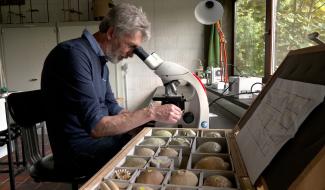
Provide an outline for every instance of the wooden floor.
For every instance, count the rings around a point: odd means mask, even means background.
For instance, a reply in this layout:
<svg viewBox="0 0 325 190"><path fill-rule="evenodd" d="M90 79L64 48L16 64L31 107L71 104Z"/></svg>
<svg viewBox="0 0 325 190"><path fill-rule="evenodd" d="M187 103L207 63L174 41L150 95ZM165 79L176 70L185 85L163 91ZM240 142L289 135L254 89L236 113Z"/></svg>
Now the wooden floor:
<svg viewBox="0 0 325 190"><path fill-rule="evenodd" d="M18 169L16 165L15 167L16 171L17 169L21 171L18 175L15 176L15 189L18 190L68 190L72 189L70 184L58 183L54 183L46 182L38 183L34 182L32 178L31 178L26 170L26 169L21 166ZM9 174L7 173L0 173L0 190L10 190L10 185ZM49 139L45 138L45 153L47 154L51 153L51 151L48 140ZM8 162L7 161L7 156L0 159L0 163ZM8 166L3 164L0 165L1 169L0 170L3 170L8 168ZM20 148L20 142L18 138L18 146L19 144L18 150L22 150ZM20 154L20 161L21 159L21 152ZM15 161L15 156L14 159Z"/></svg>

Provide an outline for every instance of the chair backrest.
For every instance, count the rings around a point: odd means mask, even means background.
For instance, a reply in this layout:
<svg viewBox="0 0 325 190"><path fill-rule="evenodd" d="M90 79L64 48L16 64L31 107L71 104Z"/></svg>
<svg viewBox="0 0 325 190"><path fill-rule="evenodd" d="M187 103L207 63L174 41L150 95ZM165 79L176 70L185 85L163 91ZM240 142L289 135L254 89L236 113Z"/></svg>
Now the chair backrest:
<svg viewBox="0 0 325 190"><path fill-rule="evenodd" d="M28 91L12 93L7 97L8 108L11 115L13 119L17 124L22 126L23 127L33 126L34 125L43 121L45 121L45 115L42 102L42 95L41 90L35 90L31 91Z"/></svg>
<svg viewBox="0 0 325 190"><path fill-rule="evenodd" d="M45 125L46 116L43 101L41 90L35 90L33 91L29 91L13 93L9 94L7 98L7 108L12 118L21 128L21 134L23 145L23 150L25 158L27 163L27 167L32 178L38 182L42 181L59 182L65 182L72 183L72 189L78 189L78 183L84 182L87 179L86 176L70 176L69 172L65 173L61 173L55 170L53 165L54 161L52 156L48 155L42 158L40 151L37 130L38 124Z"/></svg>
<svg viewBox="0 0 325 190"><path fill-rule="evenodd" d="M37 130L37 124L45 122L45 117L44 110L42 107L42 97L41 90L34 90L32 91L18 92L9 94L7 98L7 107L12 118L15 122L17 124L21 127L21 135L23 143L24 155L28 164L34 164L42 158L40 153L38 137Z"/></svg>

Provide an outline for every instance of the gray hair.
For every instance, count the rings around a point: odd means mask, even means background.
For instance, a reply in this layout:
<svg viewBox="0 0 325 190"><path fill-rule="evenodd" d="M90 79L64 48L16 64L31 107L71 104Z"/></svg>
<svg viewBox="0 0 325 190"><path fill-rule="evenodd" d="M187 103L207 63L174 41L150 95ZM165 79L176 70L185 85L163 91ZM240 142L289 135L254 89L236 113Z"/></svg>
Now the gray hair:
<svg viewBox="0 0 325 190"><path fill-rule="evenodd" d="M125 3L121 3L113 7L102 20L99 26L99 31L103 33L106 33L109 28L110 27L114 27L116 34L120 37L125 34L132 35L139 31L143 34L142 35L144 41L149 39L150 37L150 23L142 9L130 4Z"/></svg>

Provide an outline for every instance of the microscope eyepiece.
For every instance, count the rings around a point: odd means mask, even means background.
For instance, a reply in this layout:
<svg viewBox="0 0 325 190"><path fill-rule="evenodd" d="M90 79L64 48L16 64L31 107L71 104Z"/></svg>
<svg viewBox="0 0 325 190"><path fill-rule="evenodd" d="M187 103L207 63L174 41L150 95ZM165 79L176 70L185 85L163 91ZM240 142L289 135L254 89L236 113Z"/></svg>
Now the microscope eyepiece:
<svg viewBox="0 0 325 190"><path fill-rule="evenodd" d="M143 61L145 61L149 56L149 54L140 46L139 46L135 48L133 52L135 54Z"/></svg>
<svg viewBox="0 0 325 190"><path fill-rule="evenodd" d="M137 55L150 69L155 70L163 61L157 54L153 53L149 55L141 46L135 48L134 49L133 53Z"/></svg>

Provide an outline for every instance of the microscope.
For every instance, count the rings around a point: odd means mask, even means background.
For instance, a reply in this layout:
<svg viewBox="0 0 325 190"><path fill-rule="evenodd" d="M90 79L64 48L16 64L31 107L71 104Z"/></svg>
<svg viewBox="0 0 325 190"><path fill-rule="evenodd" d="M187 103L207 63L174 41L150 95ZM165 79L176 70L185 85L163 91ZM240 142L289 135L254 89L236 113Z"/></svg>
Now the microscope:
<svg viewBox="0 0 325 190"><path fill-rule="evenodd" d="M204 86L196 75L192 74L189 70L176 63L164 61L155 53L149 54L141 47L136 47L134 52L150 69L154 70L155 74L159 76L163 83L165 89L163 94L158 97L153 98L153 101L159 101L163 104L169 104L167 103L175 104L183 110L183 114L182 119L178 122L178 127L189 128L209 128L209 109L207 95Z"/></svg>

